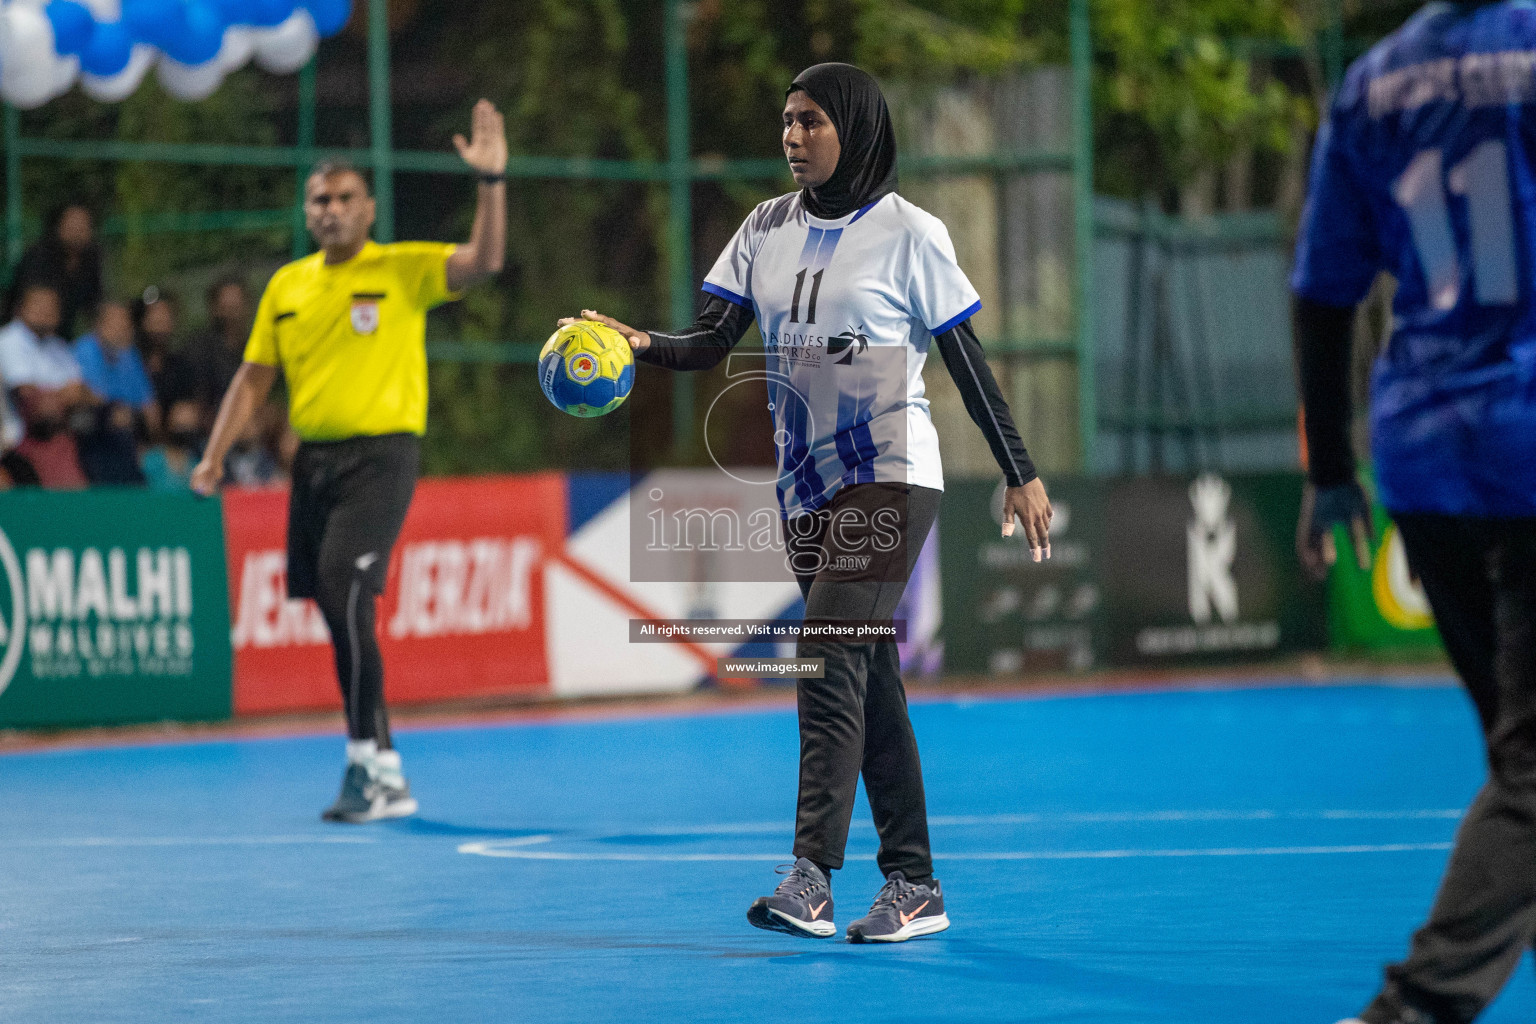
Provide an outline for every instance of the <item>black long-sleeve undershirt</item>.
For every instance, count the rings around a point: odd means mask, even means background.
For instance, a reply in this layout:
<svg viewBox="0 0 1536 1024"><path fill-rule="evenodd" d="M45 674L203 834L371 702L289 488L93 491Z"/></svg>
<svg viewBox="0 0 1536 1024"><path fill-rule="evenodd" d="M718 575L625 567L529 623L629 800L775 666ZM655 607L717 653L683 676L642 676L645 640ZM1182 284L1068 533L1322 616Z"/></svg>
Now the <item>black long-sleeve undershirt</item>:
<svg viewBox="0 0 1536 1024"><path fill-rule="evenodd" d="M1351 361L1354 308L1324 305L1297 296L1293 306L1294 340L1308 459L1308 477L1316 487L1327 487L1354 482L1357 466L1350 438L1352 414Z"/></svg>
<svg viewBox="0 0 1536 1024"><path fill-rule="evenodd" d="M1014 423L1009 409L968 319L935 339L941 355L960 393L967 411L982 432L1009 486L1023 486L1038 476ZM719 364L737 344L755 317L751 309L710 294L694 325L680 333L650 331L651 345L636 358L649 364L680 371L708 370Z"/></svg>
<svg viewBox="0 0 1536 1024"><path fill-rule="evenodd" d="M676 333L649 331L651 345L636 356L639 361L669 369L683 371L700 371L712 369L725 358L739 341L753 321L755 313L749 308L729 301L711 293L706 293L708 297L694 324L686 330Z"/></svg>
<svg viewBox="0 0 1536 1024"><path fill-rule="evenodd" d="M1037 478L1038 474L1014 424L1009 407L993 375L969 320L934 338L970 416L983 433L1008 485L1012 487L1022 486Z"/></svg>

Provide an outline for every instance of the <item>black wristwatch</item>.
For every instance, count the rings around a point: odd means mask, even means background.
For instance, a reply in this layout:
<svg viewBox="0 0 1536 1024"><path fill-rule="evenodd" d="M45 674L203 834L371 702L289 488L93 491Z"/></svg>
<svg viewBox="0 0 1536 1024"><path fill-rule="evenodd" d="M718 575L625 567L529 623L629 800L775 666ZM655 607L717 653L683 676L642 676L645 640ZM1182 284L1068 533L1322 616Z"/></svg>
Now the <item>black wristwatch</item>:
<svg viewBox="0 0 1536 1024"><path fill-rule="evenodd" d="M480 173L479 178L481 183L488 185L504 184L506 179L504 174Z"/></svg>

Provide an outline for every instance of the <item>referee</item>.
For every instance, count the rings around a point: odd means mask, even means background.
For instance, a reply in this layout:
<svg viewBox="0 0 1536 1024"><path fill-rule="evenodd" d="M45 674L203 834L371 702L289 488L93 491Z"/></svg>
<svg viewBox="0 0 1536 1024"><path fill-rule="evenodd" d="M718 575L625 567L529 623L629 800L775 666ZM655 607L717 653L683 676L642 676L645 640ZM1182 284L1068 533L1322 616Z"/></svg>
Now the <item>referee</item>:
<svg viewBox="0 0 1536 1024"><path fill-rule="evenodd" d="M364 175L344 163L319 164L306 182L306 224L321 252L281 267L268 284L240 367L223 400L204 458L192 474L193 489L206 496L216 492L230 447L283 372L288 387L291 424L303 441L295 458L289 511L287 582L289 597L316 599L329 628L348 727L347 765L340 793L325 820L358 823L413 814L417 808L391 743L375 617L391 554L414 493L428 404L425 328L427 311L502 270L506 245L506 142L503 115L484 98L473 109L471 138L454 137L460 157L481 177L471 240L461 245L415 242L382 245L369 240L377 208Z"/></svg>

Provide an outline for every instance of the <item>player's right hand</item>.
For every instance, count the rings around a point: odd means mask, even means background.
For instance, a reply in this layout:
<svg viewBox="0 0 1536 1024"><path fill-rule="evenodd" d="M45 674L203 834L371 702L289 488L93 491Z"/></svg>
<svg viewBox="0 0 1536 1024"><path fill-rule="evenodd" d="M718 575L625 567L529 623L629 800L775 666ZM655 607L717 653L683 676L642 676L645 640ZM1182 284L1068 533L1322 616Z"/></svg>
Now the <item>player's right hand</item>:
<svg viewBox="0 0 1536 1024"><path fill-rule="evenodd" d="M593 310L583 310L580 317L568 317L558 320L557 326L564 327L581 320L587 320L597 322L616 330L629 341L632 349L637 354L646 351L650 346L651 340L648 334L628 326L610 317L601 314Z"/></svg>
<svg viewBox="0 0 1536 1024"><path fill-rule="evenodd" d="M1016 521L1022 524L1035 562L1050 558L1049 526L1054 513L1043 482L1038 477L1024 486L1005 488L1004 497L1001 535L1005 538L1013 536Z"/></svg>
<svg viewBox="0 0 1536 1024"><path fill-rule="evenodd" d="M1332 528L1336 525L1346 526L1360 571L1368 571L1371 566L1371 554L1374 533L1370 503L1358 482L1319 488L1309 482L1305 484L1297 532L1297 551L1304 568L1316 579L1323 580L1338 557Z"/></svg>
<svg viewBox="0 0 1536 1024"><path fill-rule="evenodd" d="M212 497L217 491L223 475L221 462L213 462L205 458L193 470L190 480L190 486L195 493L203 497Z"/></svg>

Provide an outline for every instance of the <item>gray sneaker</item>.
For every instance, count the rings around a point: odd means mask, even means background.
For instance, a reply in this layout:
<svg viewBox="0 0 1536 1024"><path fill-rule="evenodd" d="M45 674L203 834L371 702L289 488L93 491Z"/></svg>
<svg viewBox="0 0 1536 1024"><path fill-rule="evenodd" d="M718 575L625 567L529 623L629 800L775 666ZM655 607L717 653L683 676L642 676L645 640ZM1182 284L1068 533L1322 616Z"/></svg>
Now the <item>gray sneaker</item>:
<svg viewBox="0 0 1536 1024"><path fill-rule="evenodd" d="M828 880L815 863L800 857L791 865L781 865L778 870L786 875L772 896L761 897L754 901L747 914L749 922L756 927L802 936L825 938L835 934L832 897Z"/></svg>
<svg viewBox="0 0 1536 1024"><path fill-rule="evenodd" d="M322 813L323 820L332 822L363 823L376 820L406 817L417 812L418 805L403 777L394 772L394 779L382 778L367 765L350 763L345 773L340 792L334 804Z"/></svg>
<svg viewBox="0 0 1536 1024"><path fill-rule="evenodd" d="M868 915L852 923L846 932L849 942L901 942L909 939L942 931L951 925L944 910L943 895L940 883L936 880L930 885L915 885L907 881L902 871L893 871L875 899Z"/></svg>

